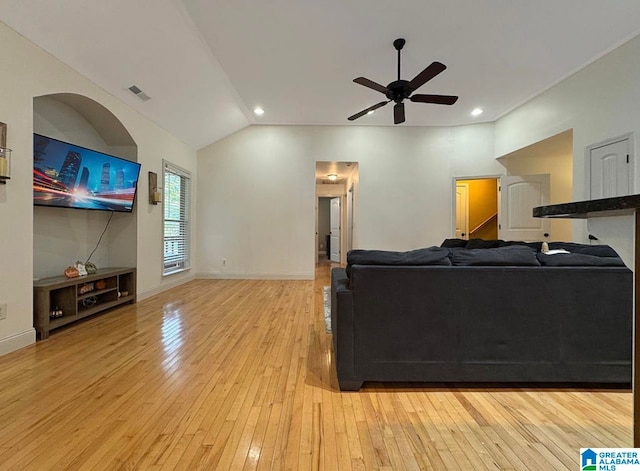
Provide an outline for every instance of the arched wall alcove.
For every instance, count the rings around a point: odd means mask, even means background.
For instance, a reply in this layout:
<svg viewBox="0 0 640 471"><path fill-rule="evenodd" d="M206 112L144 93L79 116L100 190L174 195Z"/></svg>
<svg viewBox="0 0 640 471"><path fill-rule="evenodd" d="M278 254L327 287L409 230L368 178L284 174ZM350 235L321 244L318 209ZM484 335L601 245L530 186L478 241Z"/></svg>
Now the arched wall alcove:
<svg viewBox="0 0 640 471"><path fill-rule="evenodd" d="M133 213L114 213L110 221L111 212L103 211L34 206L33 218L34 238L34 278L40 278L61 275L66 267L78 261L85 262L95 248L90 260L100 268L113 267L135 267L137 256L137 220L135 212L141 197L138 193ZM35 133L137 162L137 145L125 127L112 112L99 103L85 96L69 93L60 93L33 98L33 128ZM98 242L104 230L102 241Z"/></svg>

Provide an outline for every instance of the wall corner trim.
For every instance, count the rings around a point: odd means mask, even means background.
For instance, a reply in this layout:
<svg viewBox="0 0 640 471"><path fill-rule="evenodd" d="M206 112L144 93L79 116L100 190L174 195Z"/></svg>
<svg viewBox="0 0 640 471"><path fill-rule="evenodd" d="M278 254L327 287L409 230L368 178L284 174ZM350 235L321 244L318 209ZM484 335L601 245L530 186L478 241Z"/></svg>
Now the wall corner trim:
<svg viewBox="0 0 640 471"><path fill-rule="evenodd" d="M138 302L156 295L168 290L179 286L183 284L194 280L196 276L192 275L187 276L179 278L174 281L166 281L160 285L137 293L137 302Z"/></svg>
<svg viewBox="0 0 640 471"><path fill-rule="evenodd" d="M0 339L0 356L15 351L33 344L36 342L36 332L34 328L29 329L2 339Z"/></svg>
<svg viewBox="0 0 640 471"><path fill-rule="evenodd" d="M287 274L267 273L215 273L201 272L196 274L196 279L241 279L264 280L314 280L316 276L312 273Z"/></svg>

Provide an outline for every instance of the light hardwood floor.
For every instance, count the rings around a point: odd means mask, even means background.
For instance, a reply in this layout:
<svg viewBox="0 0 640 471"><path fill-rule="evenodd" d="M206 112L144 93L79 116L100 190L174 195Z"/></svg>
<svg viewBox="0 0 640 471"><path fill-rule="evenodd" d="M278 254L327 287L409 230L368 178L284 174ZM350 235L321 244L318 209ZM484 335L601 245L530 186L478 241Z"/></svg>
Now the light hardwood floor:
<svg viewBox="0 0 640 471"><path fill-rule="evenodd" d="M329 265L318 266L316 281L198 280L146 300L54 332L49 339L0 358L0 470L124 469L290 470L412 470L416 469L479 470L485 469L540 470L579 469L579 447L632 447L632 398L629 390L516 387L505 388L367 383L359 393L340 393L337 389L330 350L330 336L324 329L322 287L329 284Z"/></svg>

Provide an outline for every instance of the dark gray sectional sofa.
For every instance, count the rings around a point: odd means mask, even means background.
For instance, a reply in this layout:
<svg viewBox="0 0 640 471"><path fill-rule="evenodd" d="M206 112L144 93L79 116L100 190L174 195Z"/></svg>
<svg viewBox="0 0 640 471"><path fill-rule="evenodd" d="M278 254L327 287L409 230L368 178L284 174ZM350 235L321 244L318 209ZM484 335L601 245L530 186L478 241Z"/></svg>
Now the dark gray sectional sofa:
<svg viewBox="0 0 640 471"><path fill-rule="evenodd" d="M442 245L410 252L350 251L347 268L332 269L331 321L338 382L341 390L358 390L364 381L405 382L459 382L630 383L632 350L632 273L610 247L575 244L550 244L550 248L566 248L570 254L545 255L540 252L540 245L494 241L484 244L450 240Z"/></svg>

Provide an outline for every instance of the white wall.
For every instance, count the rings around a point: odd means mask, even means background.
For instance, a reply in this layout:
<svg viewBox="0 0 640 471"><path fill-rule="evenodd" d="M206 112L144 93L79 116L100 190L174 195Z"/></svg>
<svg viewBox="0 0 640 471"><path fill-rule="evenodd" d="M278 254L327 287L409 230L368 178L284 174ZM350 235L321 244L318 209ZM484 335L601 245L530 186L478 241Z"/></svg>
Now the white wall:
<svg viewBox="0 0 640 471"><path fill-rule="evenodd" d="M312 278L314 273L315 244L315 161L308 157L309 142L304 127L288 127L252 126L199 151L197 182L198 186L197 239L198 276L281 278Z"/></svg>
<svg viewBox="0 0 640 471"><path fill-rule="evenodd" d="M146 172L150 170L160 172L161 158L165 157L195 173L196 167L196 154L194 150L134 111L73 70L4 25L0 22L0 50L4 63L12 65L0 77L0 121L7 124L7 145L13 149L11 180L5 185L0 185L0 252L3 267L0 271L0 303L7 303L7 319L0 321L0 355L34 342L35 337L32 314L33 247L34 239L32 195L33 135L33 97L58 93L74 93L86 96L105 106L122 122L138 146L138 160L142 165L141 196L147 193ZM137 201L138 234L137 243L138 293L143 297L191 278L190 272L166 280L161 277L162 248L161 243L161 206L147 205L145 197Z"/></svg>
<svg viewBox="0 0 640 471"><path fill-rule="evenodd" d="M640 132L640 36L638 36L502 118L496 122L496 155L503 155L569 129L573 129L573 201L585 200L584 179L584 149L588 145L632 131L636 141ZM610 244L618 251L629 267L633 267L633 250L634 222L632 216L609 218L596 218L589 220L588 230L599 238L601 243ZM575 222L572 235L575 241L587 242L587 228L585 222ZM636 193L639 188L637 170L634 176Z"/></svg>
<svg viewBox="0 0 640 471"><path fill-rule="evenodd" d="M198 277L263 277L312 278L314 274L315 191L314 174L316 161L358 161L358 185L356 217L358 248L404 250L440 244L444 238L451 237L452 217L452 176L501 173L502 168L494 158L492 123L448 128L325 126L252 126L198 151L199 208L198 213Z"/></svg>
<svg viewBox="0 0 640 471"><path fill-rule="evenodd" d="M316 196L320 197L343 196L346 191L346 187L345 183L334 183L330 184L316 184Z"/></svg>

